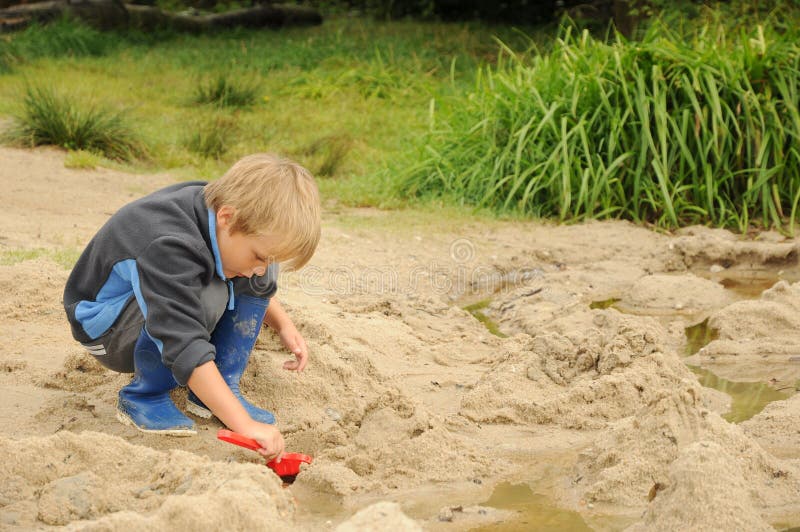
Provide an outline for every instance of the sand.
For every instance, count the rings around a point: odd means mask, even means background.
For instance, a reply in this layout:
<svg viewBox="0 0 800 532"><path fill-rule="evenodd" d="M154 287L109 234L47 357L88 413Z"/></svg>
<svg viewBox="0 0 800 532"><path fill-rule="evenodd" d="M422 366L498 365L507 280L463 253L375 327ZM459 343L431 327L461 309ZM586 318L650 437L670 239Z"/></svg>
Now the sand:
<svg viewBox="0 0 800 532"><path fill-rule="evenodd" d="M764 381L793 390L800 369L798 241L773 232L740 236L724 230L692 227L670 234L618 221L560 226L542 222L505 222L449 217L445 214L346 208L326 201L322 244L310 265L298 273L282 274L278 296L309 344L312 359L302 376L280 369L289 357L271 331L262 332L241 386L247 398L274 411L289 448L315 456L291 487L284 487L255 454L215 439L218 421L197 419L198 435L190 438L156 437L122 425L114 417L116 394L130 379L100 367L71 339L60 301L69 262L115 209L139 195L176 181L170 174L138 175L109 170L67 170L60 151L0 149L0 290L0 427L0 480L0 528L14 530L51 526L99 530L198 528L332 530L447 530L514 518L481 506L499 482L526 482L564 509L577 511L590 526L601 529L767 529L800 524L800 396L790 394L739 426L721 418L731 401L722 393L702 387L686 365L684 328L707 319L716 338L687 361L732 380ZM508 337L495 337L462 306L488 298L484 311ZM180 408L185 404L185 389L172 394ZM593 302L615 303L611 308L589 308ZM725 287L750 285L750 292Z"/></svg>

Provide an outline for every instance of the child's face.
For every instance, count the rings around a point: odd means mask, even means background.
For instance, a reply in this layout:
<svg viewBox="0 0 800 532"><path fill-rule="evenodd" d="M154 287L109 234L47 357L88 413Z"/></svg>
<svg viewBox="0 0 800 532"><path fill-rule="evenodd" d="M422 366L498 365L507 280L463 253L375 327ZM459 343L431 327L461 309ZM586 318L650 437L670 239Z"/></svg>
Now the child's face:
<svg viewBox="0 0 800 532"><path fill-rule="evenodd" d="M223 206L217 213L217 240L225 278L259 276L264 274L269 263L271 254L270 250L274 248L274 240L271 236L259 235L246 235L240 232L231 232L232 207Z"/></svg>

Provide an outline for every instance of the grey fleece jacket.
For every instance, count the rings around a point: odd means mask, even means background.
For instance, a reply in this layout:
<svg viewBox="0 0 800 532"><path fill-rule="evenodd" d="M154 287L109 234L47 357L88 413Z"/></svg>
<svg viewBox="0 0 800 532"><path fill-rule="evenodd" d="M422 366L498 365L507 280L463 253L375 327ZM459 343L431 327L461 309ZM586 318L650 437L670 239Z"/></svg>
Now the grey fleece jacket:
<svg viewBox="0 0 800 532"><path fill-rule="evenodd" d="M203 194L204 182L186 182L165 188L124 206L110 218L89 243L71 272L64 291L63 302L74 338L83 343L90 343L107 334L130 299L135 298L145 318L145 329L161 352L164 364L171 369L177 382L185 386L195 367L215 358L215 349L209 337L217 324L206 323L200 297L202 291L215 283L227 284L229 296L228 308L232 310L236 294L248 294L269 299L277 290L278 265L273 263L262 277L225 279L216 239L215 213L206 206Z"/></svg>

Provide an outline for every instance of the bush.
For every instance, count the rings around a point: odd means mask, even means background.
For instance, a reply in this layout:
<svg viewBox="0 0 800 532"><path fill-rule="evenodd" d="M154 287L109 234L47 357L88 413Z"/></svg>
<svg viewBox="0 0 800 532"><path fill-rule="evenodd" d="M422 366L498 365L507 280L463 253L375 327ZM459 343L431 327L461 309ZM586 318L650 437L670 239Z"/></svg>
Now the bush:
<svg viewBox="0 0 800 532"><path fill-rule="evenodd" d="M786 219L795 220L800 192L800 115L797 108L800 91L800 47L795 33L776 34L763 28L731 38L722 27L707 28L691 39L654 26L641 42L628 42L621 38L610 44L566 30L548 55L522 56L506 50L497 65L480 71L473 94L454 103L448 116L426 139L407 169L398 171L397 191L406 196L447 196L472 205L564 220L620 217L672 227L685 223L706 222L745 230L756 217L763 225L781 228Z"/></svg>
<svg viewBox="0 0 800 532"><path fill-rule="evenodd" d="M12 142L28 146L55 145L71 150L82 150L99 153L111 159L120 160L129 160L146 156L145 147L128 123L123 113L78 103L70 98L58 95L48 88L38 87L27 87L22 108L14 117L14 122L11 129L7 134L7 138Z"/></svg>

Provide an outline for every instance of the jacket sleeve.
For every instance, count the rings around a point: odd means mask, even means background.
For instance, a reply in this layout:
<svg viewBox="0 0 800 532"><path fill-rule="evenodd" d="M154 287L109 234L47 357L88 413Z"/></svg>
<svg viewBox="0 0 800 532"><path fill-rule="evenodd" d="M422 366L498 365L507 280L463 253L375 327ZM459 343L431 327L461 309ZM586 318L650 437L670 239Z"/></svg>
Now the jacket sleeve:
<svg viewBox="0 0 800 532"><path fill-rule="evenodd" d="M185 386L195 367L215 358L215 348L210 341L209 324L205 323L205 316L200 297L203 286L203 278L207 275L202 252L177 236L164 236L152 242L137 260L141 297L144 303L145 328L161 351L163 363L172 371L174 377L179 384Z"/></svg>

